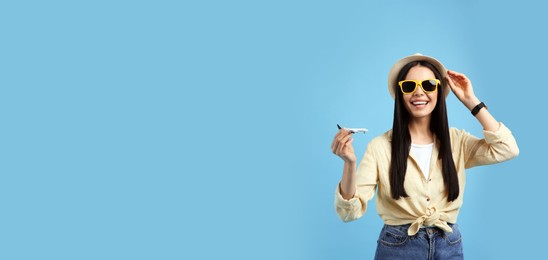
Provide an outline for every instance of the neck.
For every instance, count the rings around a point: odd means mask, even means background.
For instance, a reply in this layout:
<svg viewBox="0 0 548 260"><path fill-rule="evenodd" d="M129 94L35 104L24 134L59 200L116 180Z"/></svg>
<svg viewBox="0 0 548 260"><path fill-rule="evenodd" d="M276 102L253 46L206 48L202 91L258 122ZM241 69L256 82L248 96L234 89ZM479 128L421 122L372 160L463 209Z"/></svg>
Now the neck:
<svg viewBox="0 0 548 260"><path fill-rule="evenodd" d="M428 144L433 143L434 139L434 135L430 129L430 117L423 117L421 118L412 118L408 125L409 132L412 140L412 143L417 144Z"/></svg>

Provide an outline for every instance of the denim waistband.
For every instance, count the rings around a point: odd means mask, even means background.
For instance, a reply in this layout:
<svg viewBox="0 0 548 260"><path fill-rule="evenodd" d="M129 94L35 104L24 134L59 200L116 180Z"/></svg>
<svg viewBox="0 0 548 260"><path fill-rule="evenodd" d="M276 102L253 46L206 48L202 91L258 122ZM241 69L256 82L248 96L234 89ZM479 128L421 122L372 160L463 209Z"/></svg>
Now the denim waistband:
<svg viewBox="0 0 548 260"><path fill-rule="evenodd" d="M390 225L384 224L387 226L391 226L389 227L395 228L405 233L407 233L408 230L411 225L412 224L396 225ZM419 232L424 231L432 230L433 231L438 231L442 233L444 232L443 230L438 227L434 226L422 226L419 230ZM457 224L455 223L447 223L448 226L452 228Z"/></svg>

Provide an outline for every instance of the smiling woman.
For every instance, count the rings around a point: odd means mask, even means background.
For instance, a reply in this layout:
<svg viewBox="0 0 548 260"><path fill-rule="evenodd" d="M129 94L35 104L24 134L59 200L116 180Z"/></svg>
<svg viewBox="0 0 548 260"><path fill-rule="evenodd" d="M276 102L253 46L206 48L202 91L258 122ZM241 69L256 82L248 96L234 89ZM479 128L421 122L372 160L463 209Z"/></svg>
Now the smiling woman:
<svg viewBox="0 0 548 260"><path fill-rule="evenodd" d="M344 160L343 175L335 193L335 208L342 221L346 222L361 218L366 210L368 201L377 193L376 209L385 224L379 236L375 259L463 259L462 239L456 222L462 204L466 177L464 169L506 161L518 155L519 151L516 141L508 128L493 117L475 95L470 81L464 74L446 70L442 63L432 57L416 54L404 58L395 63L389 74L388 89L395 101L393 128L382 135L374 138L368 145L364 156L358 166L352 145L352 132L342 129L336 134L331 146L332 152ZM450 90L472 112L484 129L484 138L480 139L464 131L449 127L445 100Z"/></svg>

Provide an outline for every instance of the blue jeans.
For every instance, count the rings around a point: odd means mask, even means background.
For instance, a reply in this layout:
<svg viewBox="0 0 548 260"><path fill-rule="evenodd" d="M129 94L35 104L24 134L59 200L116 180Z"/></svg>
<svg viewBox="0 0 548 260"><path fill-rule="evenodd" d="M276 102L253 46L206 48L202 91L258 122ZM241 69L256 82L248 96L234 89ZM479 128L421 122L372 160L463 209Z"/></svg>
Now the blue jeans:
<svg viewBox="0 0 548 260"><path fill-rule="evenodd" d="M453 229L452 233L446 232L436 227L429 227L421 228L417 234L413 236L408 236L407 231L410 224L398 226L384 225L381 231L379 238L375 256L375 260L405 259L414 260L414 259L427 260L441 259L442 260L463 260L463 250L460 231L457 224L447 224Z"/></svg>

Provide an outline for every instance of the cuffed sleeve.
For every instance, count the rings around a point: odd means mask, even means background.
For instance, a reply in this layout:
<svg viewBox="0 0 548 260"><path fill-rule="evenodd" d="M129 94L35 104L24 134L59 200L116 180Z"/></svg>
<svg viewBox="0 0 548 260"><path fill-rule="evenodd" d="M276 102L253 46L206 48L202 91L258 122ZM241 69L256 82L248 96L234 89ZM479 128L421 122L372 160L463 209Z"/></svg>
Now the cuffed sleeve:
<svg viewBox="0 0 548 260"><path fill-rule="evenodd" d="M345 222L349 222L357 219L363 216L367 208L367 203L375 194L377 184L378 172L377 162L373 154L373 145L370 143L367 148L364 156L360 163L356 172L357 176L356 177L356 191L352 198L347 200L342 197L340 190L340 185L337 185L335 193L335 209L340 219Z"/></svg>
<svg viewBox="0 0 548 260"><path fill-rule="evenodd" d="M489 131L485 130L483 131L484 139L480 139L464 131L463 141L465 149L465 168L469 168L482 165L492 164L509 160L515 157L520 153L515 139L511 132L504 124L500 123L499 128L495 131Z"/></svg>
<svg viewBox="0 0 548 260"><path fill-rule="evenodd" d="M356 194L351 198L347 200L342 197L340 190L340 185L338 185L335 192L335 205L336 211L340 218L344 222L348 222L360 218L364 214L366 210L367 204L362 204L358 198Z"/></svg>

